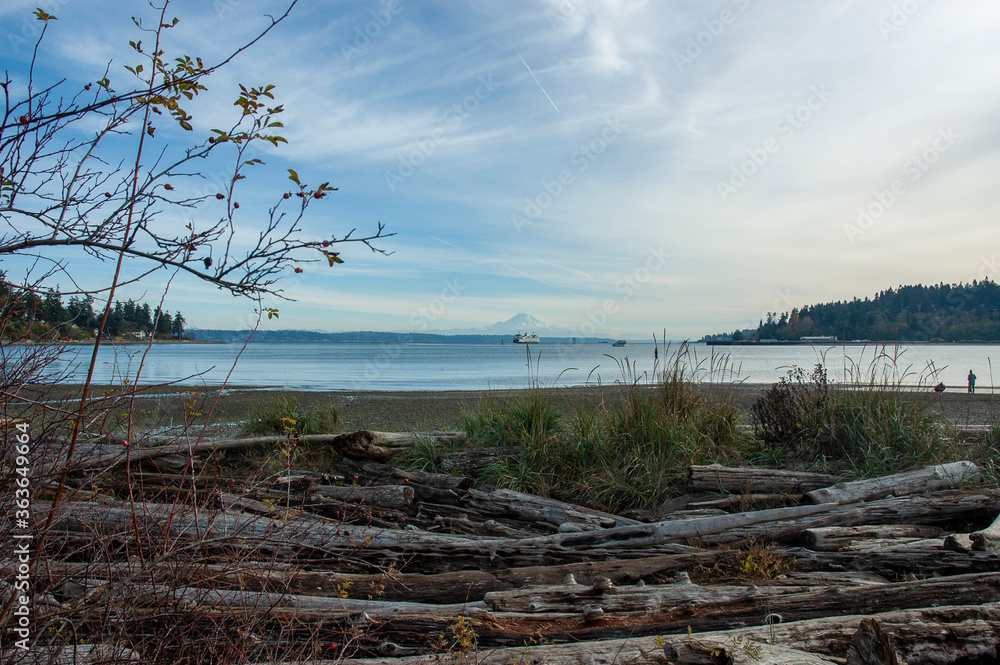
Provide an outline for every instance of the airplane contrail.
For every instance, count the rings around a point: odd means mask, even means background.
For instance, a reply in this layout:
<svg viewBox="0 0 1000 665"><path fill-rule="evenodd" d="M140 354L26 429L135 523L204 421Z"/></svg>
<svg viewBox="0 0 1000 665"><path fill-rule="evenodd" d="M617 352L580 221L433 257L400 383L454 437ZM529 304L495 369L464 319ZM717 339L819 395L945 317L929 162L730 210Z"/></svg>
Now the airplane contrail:
<svg viewBox="0 0 1000 665"><path fill-rule="evenodd" d="M557 106L542 85L519 52L515 45L514 47L515 51L530 74L540 89L557 112L560 112ZM511 43L512 47L513 43Z"/></svg>

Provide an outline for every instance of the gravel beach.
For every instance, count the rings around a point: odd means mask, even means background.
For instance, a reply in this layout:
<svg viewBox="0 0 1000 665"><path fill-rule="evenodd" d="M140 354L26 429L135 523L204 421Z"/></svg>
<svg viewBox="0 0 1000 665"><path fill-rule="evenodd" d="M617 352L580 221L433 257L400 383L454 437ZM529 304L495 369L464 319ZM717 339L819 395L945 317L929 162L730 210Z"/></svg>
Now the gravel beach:
<svg viewBox="0 0 1000 665"><path fill-rule="evenodd" d="M185 410L201 413L200 423L211 410L211 421L224 428L245 420L260 406L270 404L282 396L293 396L304 409L334 406L339 410L341 431L361 429L396 431L450 430L459 427L462 412L473 409L487 394L497 397L522 392L509 390L479 391L383 391L374 392L300 391L231 387L215 403L220 390L210 387L159 386L143 389L136 401L139 426L176 426L182 423ZM988 392L969 394L964 391L947 391L941 395L926 391L915 391L909 394L916 400L922 400L943 413L958 426L977 428L995 423L994 395ZM570 412L612 406L621 401L621 389L616 384L596 387L544 388L560 409ZM700 384L699 388L714 399L731 399L745 420L754 401L769 385L762 384L712 385ZM79 392L79 386L61 386L59 397L68 398ZM94 387L93 394L101 395L107 388Z"/></svg>

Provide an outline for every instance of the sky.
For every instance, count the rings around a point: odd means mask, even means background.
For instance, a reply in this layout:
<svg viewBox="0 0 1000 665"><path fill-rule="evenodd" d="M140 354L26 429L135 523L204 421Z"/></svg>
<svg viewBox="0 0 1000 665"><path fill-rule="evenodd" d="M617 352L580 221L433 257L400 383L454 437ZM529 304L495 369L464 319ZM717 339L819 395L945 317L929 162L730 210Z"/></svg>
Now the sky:
<svg viewBox="0 0 1000 665"><path fill-rule="evenodd" d="M287 167L311 182L328 181L340 190L308 211L305 235L372 231L380 221L396 236L379 241L387 256L356 246L343 248L344 265L307 264L283 283L290 301L269 301L281 314L262 327L319 330L433 330L486 326L522 312L583 335L688 338L754 326L769 311L866 296L903 284L967 282L996 274L1000 251L1000 167L1000 4L983 0L869 0L796 3L759 0L453 0L314 0L298 4L285 22L207 81L209 89L191 108L196 135L227 124L238 84L275 84L289 145L260 154L266 163L244 186L246 238L269 203L288 188ZM0 55L5 69L20 76L30 54L31 11L40 4L57 18L40 53L40 72L80 86L109 72L119 81L137 32L118 2L7 0L0 9ZM167 44L170 52L220 60L287 6L275 0L176 0L168 12L180 19ZM190 327L237 329L256 319L253 304L192 280L177 279L167 293L167 308L182 310ZM167 276L161 272L122 295L158 302ZM112 268L77 255L70 266L88 279L105 281ZM159 134L164 142L190 138L168 128ZM216 215L208 203L194 215Z"/></svg>

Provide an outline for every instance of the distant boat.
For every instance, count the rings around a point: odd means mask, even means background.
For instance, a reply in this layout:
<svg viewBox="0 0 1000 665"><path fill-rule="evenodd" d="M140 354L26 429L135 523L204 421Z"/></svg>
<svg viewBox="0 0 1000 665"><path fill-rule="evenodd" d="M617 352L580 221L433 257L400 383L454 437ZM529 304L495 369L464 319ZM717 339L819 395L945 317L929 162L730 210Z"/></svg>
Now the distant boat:
<svg viewBox="0 0 1000 665"><path fill-rule="evenodd" d="M613 342L612 346L617 347L623 347L627 346L627 341L623 339Z"/></svg>
<svg viewBox="0 0 1000 665"><path fill-rule="evenodd" d="M514 336L513 341L515 343L521 343L525 344L532 343L540 343L540 338L535 334L529 334L519 333Z"/></svg>

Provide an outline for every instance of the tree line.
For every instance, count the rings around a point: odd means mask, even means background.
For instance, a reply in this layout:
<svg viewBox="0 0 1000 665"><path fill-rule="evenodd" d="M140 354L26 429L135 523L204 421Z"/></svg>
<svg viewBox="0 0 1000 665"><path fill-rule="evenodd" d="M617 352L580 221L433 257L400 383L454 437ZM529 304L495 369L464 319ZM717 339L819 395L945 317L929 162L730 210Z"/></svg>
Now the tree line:
<svg viewBox="0 0 1000 665"><path fill-rule="evenodd" d="M969 283L902 286L881 291L875 297L811 305L782 313L768 312L755 331L736 331L731 335L733 340L797 340L802 337L831 336L841 340L959 342L1000 342L1000 286L989 278Z"/></svg>
<svg viewBox="0 0 1000 665"><path fill-rule="evenodd" d="M93 295L87 294L70 296L65 304L57 288L42 292L12 288L0 272L0 321L5 322L1 337L13 340L54 335L61 339L92 339L100 325L105 310L95 311ZM108 314L104 336L108 338L130 337L135 338L178 339L191 338L185 331L186 320L179 310L172 314L157 307L153 308L147 303L138 303L130 299L124 302L116 301Z"/></svg>

